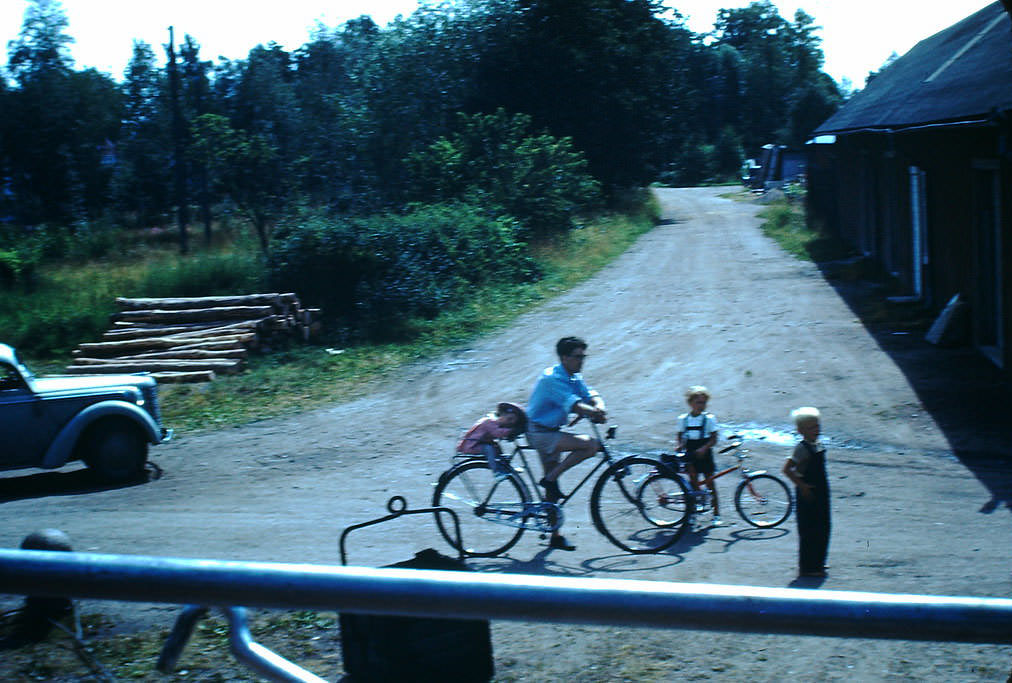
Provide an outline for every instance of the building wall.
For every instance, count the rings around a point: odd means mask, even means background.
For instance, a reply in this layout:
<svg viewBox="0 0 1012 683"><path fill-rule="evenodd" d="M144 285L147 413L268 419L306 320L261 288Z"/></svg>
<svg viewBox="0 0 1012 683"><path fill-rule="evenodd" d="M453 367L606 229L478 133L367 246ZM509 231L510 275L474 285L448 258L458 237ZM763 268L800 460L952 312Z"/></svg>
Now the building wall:
<svg viewBox="0 0 1012 683"><path fill-rule="evenodd" d="M923 302L933 310L940 310L956 292L971 304L973 316L988 302L997 302L1003 307L998 336L1003 337L1003 347L998 355L990 354L995 362L1012 371L1012 177L1009 154L1009 122L1003 127L937 127L902 133L866 133L838 136L833 145L811 145L809 172L809 217L813 224L839 236L878 261L913 293L915 289L913 238L913 209L911 201L911 166L923 171L924 209L927 233L925 246L928 263L923 265ZM997 204L998 236L983 233L983 219L990 221ZM987 330L975 319L975 334L987 334ZM997 267L988 260L989 248L995 255Z"/></svg>

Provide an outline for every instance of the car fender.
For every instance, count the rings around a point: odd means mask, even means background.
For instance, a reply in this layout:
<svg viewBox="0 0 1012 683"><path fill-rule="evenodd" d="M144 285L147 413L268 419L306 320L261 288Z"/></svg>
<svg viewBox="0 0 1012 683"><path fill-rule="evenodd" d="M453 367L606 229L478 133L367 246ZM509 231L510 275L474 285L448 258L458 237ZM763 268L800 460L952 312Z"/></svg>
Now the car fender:
<svg viewBox="0 0 1012 683"><path fill-rule="evenodd" d="M50 469L60 467L70 459L78 440L86 428L99 419L112 416L124 417L140 427L151 444L159 444L162 440L162 434L152 417L141 408L129 402L109 400L93 404L78 413L60 432L50 445L40 467Z"/></svg>

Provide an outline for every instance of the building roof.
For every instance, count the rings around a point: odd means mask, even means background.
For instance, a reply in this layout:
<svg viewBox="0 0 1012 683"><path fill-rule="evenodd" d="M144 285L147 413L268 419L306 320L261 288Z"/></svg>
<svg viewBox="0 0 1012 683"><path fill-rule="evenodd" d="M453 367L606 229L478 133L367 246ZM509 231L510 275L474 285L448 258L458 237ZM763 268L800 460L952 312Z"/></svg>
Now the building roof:
<svg viewBox="0 0 1012 683"><path fill-rule="evenodd" d="M1012 20L1000 2L995 2L952 26L916 44L911 50L884 69L861 91L857 93L839 110L815 130L814 135L841 134L870 130L893 130L917 126L987 120L993 111L1012 111Z"/></svg>

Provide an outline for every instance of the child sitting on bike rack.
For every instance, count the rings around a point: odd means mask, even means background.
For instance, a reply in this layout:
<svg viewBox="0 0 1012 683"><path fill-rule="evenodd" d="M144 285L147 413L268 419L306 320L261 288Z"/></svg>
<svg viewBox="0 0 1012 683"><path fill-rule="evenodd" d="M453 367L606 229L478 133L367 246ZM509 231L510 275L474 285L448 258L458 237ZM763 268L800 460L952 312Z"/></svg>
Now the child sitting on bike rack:
<svg viewBox="0 0 1012 683"><path fill-rule="evenodd" d="M690 483L694 490L700 487L699 474L706 476L705 482L711 492L713 516L713 525L718 527L722 524L719 513L719 506L715 482L710 478L715 472L715 464L712 450L717 441L717 422L715 416L705 411L710 395L705 386L690 386L685 395L690 411L678 416L677 451L684 451Z"/></svg>
<svg viewBox="0 0 1012 683"><path fill-rule="evenodd" d="M498 442L499 439L514 439L525 431L527 421L524 409L515 403L500 402L495 413L488 414L477 421L463 436L457 445L456 452L462 454L484 455L487 459L491 470L495 472L506 471L506 467L500 464L499 459L502 454L502 449Z"/></svg>

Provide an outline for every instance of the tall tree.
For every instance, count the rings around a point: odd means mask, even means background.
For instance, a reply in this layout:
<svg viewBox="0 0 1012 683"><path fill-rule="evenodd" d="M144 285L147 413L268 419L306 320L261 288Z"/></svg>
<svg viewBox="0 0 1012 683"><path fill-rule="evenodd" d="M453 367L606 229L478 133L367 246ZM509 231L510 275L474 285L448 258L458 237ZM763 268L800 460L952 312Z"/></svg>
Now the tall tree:
<svg viewBox="0 0 1012 683"><path fill-rule="evenodd" d="M10 186L15 198L15 218L27 224L46 222L69 224L81 223L102 212L107 198L108 167L103 166L104 153L117 136L119 99L115 84L109 78L93 70L74 72L68 49L73 40L66 32L68 22L61 4L55 0L33 0L26 9L20 34L8 45L9 57L8 69L17 87L8 94L5 115L4 157L7 161Z"/></svg>
<svg viewBox="0 0 1012 683"><path fill-rule="evenodd" d="M537 125L546 125L554 135L572 137L576 146L585 152L593 172L610 188L643 183L653 179L664 161L658 139L664 136L679 94L670 90L672 65L667 61L681 35L671 32L668 25L657 16L661 6L652 0L587 0L578 4L567 0L518 0L519 24L511 45L500 51L498 64L488 64L485 99L509 110L529 113Z"/></svg>
<svg viewBox="0 0 1012 683"><path fill-rule="evenodd" d="M69 132L71 127L69 77L73 63L67 47L74 41L66 32L68 22L60 4L54 0L33 0L26 9L19 37L8 44L8 70L18 87L11 94L6 119L11 131L5 138L6 151L10 162L11 184L16 200L16 217L21 223L68 222L72 219L70 140Z"/></svg>
<svg viewBox="0 0 1012 683"><path fill-rule="evenodd" d="M183 116L188 125L198 117L212 111L211 86L208 74L211 68L211 62L201 60L199 56L200 46L188 33L179 49L182 60L181 92ZM210 244L212 237L212 203L214 199L209 179L209 170L202 164L195 162L192 166L193 188L200 206L201 219L204 226L204 234L205 244Z"/></svg>
<svg viewBox="0 0 1012 683"><path fill-rule="evenodd" d="M765 143L801 144L819 116L828 116L842 100L837 87L821 71L824 59L814 19L802 10L796 11L793 23L785 20L770 0L758 0L743 8L719 10L715 27L716 45L729 47L740 53L744 66L743 102L737 108L739 112L748 108L748 115L740 120L739 129L747 151L753 154Z"/></svg>
<svg viewBox="0 0 1012 683"><path fill-rule="evenodd" d="M335 30L318 29L310 42L295 53L295 90L302 116L303 128L301 154L306 163L300 164L300 185L311 200L340 211L363 212L380 205L375 168L368 154L370 140L376 130L363 83L380 30L369 17L360 17Z"/></svg>
<svg viewBox="0 0 1012 683"><path fill-rule="evenodd" d="M193 144L189 153L208 169L211 180L229 197L252 224L264 255L269 252L272 227L286 206L291 176L282 173L279 152L264 135L247 133L234 128L225 117L215 114L204 114L195 120L192 127Z"/></svg>
<svg viewBox="0 0 1012 683"><path fill-rule="evenodd" d="M135 40L131 59L125 71L122 89L124 94L124 115L121 127L114 186L118 206L136 220L139 225L160 224L171 209L172 165L171 155L171 121L166 107L167 95L164 74L155 66L155 53L149 44Z"/></svg>
<svg viewBox="0 0 1012 683"><path fill-rule="evenodd" d="M73 63L68 47L75 41L66 31L69 25L65 12L59 0L30 0L30 4L26 8L19 36L8 44L9 61L8 66L9 72L22 87L27 83L54 73L65 75L71 70Z"/></svg>

